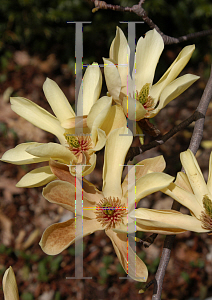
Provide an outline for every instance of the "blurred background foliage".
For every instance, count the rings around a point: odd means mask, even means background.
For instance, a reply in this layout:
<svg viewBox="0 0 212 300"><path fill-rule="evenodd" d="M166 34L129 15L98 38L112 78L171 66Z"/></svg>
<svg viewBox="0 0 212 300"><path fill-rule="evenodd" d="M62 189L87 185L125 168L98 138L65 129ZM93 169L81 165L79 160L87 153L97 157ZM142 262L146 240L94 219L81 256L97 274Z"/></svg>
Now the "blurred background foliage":
<svg viewBox="0 0 212 300"><path fill-rule="evenodd" d="M32 55L39 55L43 60L51 53L55 53L58 60L62 63L68 64L72 69L74 68L75 54L75 26L72 24L67 24L67 21L92 21L92 25L84 25L84 63L91 63L95 61L102 63L102 56L108 57L108 52L111 41L115 34L115 28L119 23L119 21L142 21L139 17L132 13L127 13L103 10L93 13L94 4L86 0L15 0L1 0L0 15L0 51L1 67L6 69L7 63L11 56L11 53L15 50L25 50ZM211 0L181 0L177 1L167 0L146 0L143 6L146 10L148 14L164 33L176 37L190 33L208 29L212 23L212 5ZM211 62L211 55L208 50L212 48L212 37L209 36L188 41L194 43L198 46L192 61L196 62L204 57L207 61ZM125 6L131 6L138 3L134 0L107 1L107 3ZM137 33L138 37L143 34L149 29L147 25L137 25ZM127 25L121 24L121 27L127 35Z"/></svg>

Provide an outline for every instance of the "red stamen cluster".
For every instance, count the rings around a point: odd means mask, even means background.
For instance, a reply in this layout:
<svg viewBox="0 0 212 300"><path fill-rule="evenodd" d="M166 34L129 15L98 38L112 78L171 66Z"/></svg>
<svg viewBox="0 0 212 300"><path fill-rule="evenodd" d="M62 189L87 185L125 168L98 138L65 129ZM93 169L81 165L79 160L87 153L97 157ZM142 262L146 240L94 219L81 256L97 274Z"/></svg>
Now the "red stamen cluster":
<svg viewBox="0 0 212 300"><path fill-rule="evenodd" d="M111 197L106 197L100 201L96 207L96 218L106 230L112 228L114 228L122 222L123 222L123 217L126 215L127 211L126 207L121 202L119 198Z"/></svg>

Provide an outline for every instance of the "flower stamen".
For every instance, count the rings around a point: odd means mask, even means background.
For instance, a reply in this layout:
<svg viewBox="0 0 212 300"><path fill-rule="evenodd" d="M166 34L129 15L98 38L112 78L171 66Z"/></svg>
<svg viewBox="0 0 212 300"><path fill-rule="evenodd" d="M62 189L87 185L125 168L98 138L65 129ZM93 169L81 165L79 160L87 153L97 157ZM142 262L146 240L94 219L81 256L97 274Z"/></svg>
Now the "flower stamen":
<svg viewBox="0 0 212 300"><path fill-rule="evenodd" d="M125 204L121 204L121 200L119 198L111 197L106 197L102 199L101 199L99 203L97 205L95 215L96 213L96 218L106 230L112 228L114 228L121 223L123 223L123 218L126 214L127 212L127 208L123 205Z"/></svg>
<svg viewBox="0 0 212 300"><path fill-rule="evenodd" d="M90 150L93 148L93 143L90 135L84 135L78 136L66 133L64 133L64 135L68 145L66 146L68 147L70 151L72 151L75 156L79 158L80 157L82 157L82 154L88 155Z"/></svg>
<svg viewBox="0 0 212 300"><path fill-rule="evenodd" d="M201 213L200 220L202 223L202 228L212 231L212 202L210 198L206 195L204 195L203 200L203 204L205 211L202 211Z"/></svg>

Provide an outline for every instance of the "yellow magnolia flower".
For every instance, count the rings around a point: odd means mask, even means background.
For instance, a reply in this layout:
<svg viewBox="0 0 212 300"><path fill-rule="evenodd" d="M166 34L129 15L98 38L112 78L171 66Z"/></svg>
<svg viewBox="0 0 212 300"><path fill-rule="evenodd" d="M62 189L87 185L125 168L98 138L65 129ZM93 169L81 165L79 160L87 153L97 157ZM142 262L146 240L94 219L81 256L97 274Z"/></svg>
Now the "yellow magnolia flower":
<svg viewBox="0 0 212 300"><path fill-rule="evenodd" d="M122 224L127 225L127 214L131 212L136 203L128 207L128 177L127 175L121 185L121 178L123 166L126 154L132 142L132 135L127 135L128 130L126 126L112 131L107 140L105 149L103 173L103 188L101 192L91 183L84 179L83 182L83 236L89 235L98 230L104 230L107 235L111 240L119 260L126 272L134 279L140 281L146 281L148 274L146 266L142 261L134 252L128 243L127 233L123 232L115 232ZM142 198L169 185L173 181L173 177L166 174L160 173L164 167L164 161L162 157L146 160L139 163L141 166L136 168L136 198L137 202ZM44 252L50 255L56 255L74 243L77 238L82 234L75 229L75 217L65 222L52 225L46 229L40 241L40 245ZM75 187L73 179L68 170L62 169L58 171L57 175L61 180L57 180L50 183L43 189L43 195L49 202L57 204L74 213L75 211ZM135 261L136 256L136 273L133 274L132 270L128 266L128 261ZM159 173L148 173L149 168L157 171ZM130 173L135 179L135 173ZM135 172L135 168L129 172ZM130 189L135 189L132 185ZM82 220L80 215L79 219Z"/></svg>
<svg viewBox="0 0 212 300"><path fill-rule="evenodd" d="M12 267L10 266L5 272L3 277L3 281L2 283L3 287L4 299L7 300L19 300L18 288L17 285L16 280Z"/></svg>
<svg viewBox="0 0 212 300"><path fill-rule="evenodd" d="M206 184L203 176L195 157L191 151L188 150L180 154L181 161L186 173L180 172L178 173L176 181L172 183L166 188L161 190L162 191L186 207L190 210L191 215L186 215L173 210L167 211L146 209L140 208L136 210L135 217L140 229L144 231L149 231L166 234L177 234L187 230L201 233L202 232L212 232L212 152L210 156L208 182Z"/></svg>
<svg viewBox="0 0 212 300"><path fill-rule="evenodd" d="M44 82L43 89L46 97L56 117L31 101L22 97L17 97L11 98L12 110L36 126L55 135L61 143L39 143L33 142L21 144L12 149L7 151L0 160L19 165L48 161L51 159L56 160L62 163L70 166L70 172L74 174L74 167L71 165L81 164L86 165L83 169L84 176L92 172L95 166L96 160L96 156L95 152L103 148L105 144L108 133L115 128L124 126L126 123L126 118L121 110L111 106L112 101L111 97L103 97L97 101L101 91L102 81L102 76L98 65L94 63L93 65L89 66L85 72L78 99L78 106L83 107L83 116L76 116L72 108L64 94L55 82L49 78ZM48 165L34 170L26 174L17 184L18 187L31 187L42 186L56 178ZM74 130L80 127L83 128L83 134L76 135Z"/></svg>
<svg viewBox="0 0 212 300"><path fill-rule="evenodd" d="M124 34L121 29L117 26L116 36L112 42L108 59L103 58L104 62L104 72L109 93L118 104L123 106L125 114L129 119L138 121L144 118L151 118L158 114L161 109L182 93L200 77L190 74L184 75L176 79L176 78L188 62L195 48L195 45L185 46L178 56L158 82L153 85L153 81L156 67L159 59L164 47L164 43L162 37L155 29L147 32L144 39L142 36L138 41L136 49L136 69L134 68L131 78L129 71L130 52L128 44Z"/></svg>

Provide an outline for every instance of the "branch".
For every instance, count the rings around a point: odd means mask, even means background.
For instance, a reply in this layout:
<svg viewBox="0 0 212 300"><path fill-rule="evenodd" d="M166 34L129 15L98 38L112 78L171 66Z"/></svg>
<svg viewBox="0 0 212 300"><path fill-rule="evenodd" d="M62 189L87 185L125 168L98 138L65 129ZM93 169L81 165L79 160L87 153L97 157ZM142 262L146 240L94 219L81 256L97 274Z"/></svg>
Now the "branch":
<svg viewBox="0 0 212 300"><path fill-rule="evenodd" d="M167 133L160 138L160 140L155 140L146 145L143 145L139 147L131 147L128 152L126 156L126 161L132 160L134 157L146 151L163 144L174 135L178 132L182 130L192 123L194 121L196 121L200 119L203 120L205 115L199 111L198 112L198 108L191 116L182 122L178 125L173 128Z"/></svg>
<svg viewBox="0 0 212 300"><path fill-rule="evenodd" d="M95 8L91 12L95 12L99 10L99 9L103 9L107 10L108 9L116 11L129 12L135 13L137 15L142 18L145 23L152 29L154 29L155 28L162 37L164 42L164 44L175 44L180 43L184 41L187 41L194 38L205 36L212 34L212 29L206 30L199 32L193 33L179 37L177 38L165 35L159 28L148 16L146 12L142 7L142 5L144 2L144 0L140 0L139 4L138 5L134 5L131 7L125 7L117 5L108 4L104 1L94 0L90 0L90 1L94 2Z"/></svg>
<svg viewBox="0 0 212 300"><path fill-rule="evenodd" d="M211 73L205 89L199 104L196 111L200 113L203 116L197 120L195 124L194 129L190 143L189 148L195 155L199 147L201 140L202 140L204 123L205 117L209 103L212 98L212 67L211 69ZM155 281L152 300L160 300L161 298L162 289L163 281L167 267L169 262L171 251L172 246L174 241L175 235L171 235L166 237L161 257L159 266L155 277L156 281ZM171 209L180 210L180 205L178 202L174 201Z"/></svg>

